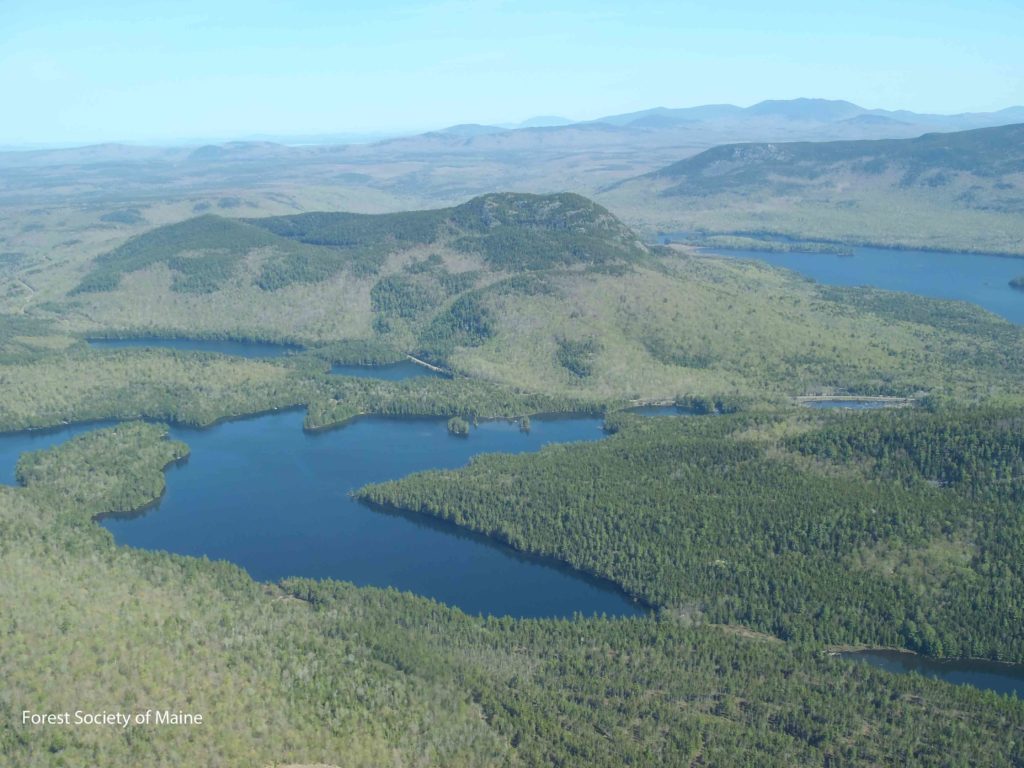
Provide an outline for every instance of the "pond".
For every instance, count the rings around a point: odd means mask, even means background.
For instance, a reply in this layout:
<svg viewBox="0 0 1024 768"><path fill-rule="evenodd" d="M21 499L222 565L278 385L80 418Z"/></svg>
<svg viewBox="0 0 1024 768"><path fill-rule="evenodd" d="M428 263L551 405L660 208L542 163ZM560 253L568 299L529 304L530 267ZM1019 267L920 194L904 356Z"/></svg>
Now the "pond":
<svg viewBox="0 0 1024 768"><path fill-rule="evenodd" d="M901 674L915 673L954 684L968 685L1002 694L1012 694L1024 698L1024 665L1003 663L980 660L936 660L906 652L885 650L866 650L839 654L841 658L867 663L892 673Z"/></svg>
<svg viewBox="0 0 1024 768"><path fill-rule="evenodd" d="M425 469L463 467L476 453L536 451L547 443L601 439L601 418L533 418L528 434L512 422L485 422L472 429L467 439L448 435L445 418L404 419L361 418L341 429L310 433L302 430L303 413L290 410L221 424L205 430L171 427L171 437L188 443L192 452L187 462L167 468L167 493L156 505L133 517L107 517L100 522L123 545L233 561L259 580L271 581L290 576L339 579L359 584L411 591L458 607L468 613L536 617L606 614L618 616L641 615L645 609L610 584L545 559L522 555L487 538L421 514L386 513L355 501L349 494L364 484L397 478ZM13 482L13 464L19 451L41 449L96 425L85 425L47 433L21 433L0 437L0 453L8 481Z"/></svg>
<svg viewBox="0 0 1024 768"><path fill-rule="evenodd" d="M989 255L926 251L884 249L860 247L854 248L852 256L838 256L833 254L798 252L770 252L722 249L704 249L705 253L761 261L798 272L824 284L847 286L870 286L888 290L907 292L931 298L962 300L973 303L1016 324L1024 324L1024 292L1010 287L1009 281L1024 272L1024 260Z"/></svg>

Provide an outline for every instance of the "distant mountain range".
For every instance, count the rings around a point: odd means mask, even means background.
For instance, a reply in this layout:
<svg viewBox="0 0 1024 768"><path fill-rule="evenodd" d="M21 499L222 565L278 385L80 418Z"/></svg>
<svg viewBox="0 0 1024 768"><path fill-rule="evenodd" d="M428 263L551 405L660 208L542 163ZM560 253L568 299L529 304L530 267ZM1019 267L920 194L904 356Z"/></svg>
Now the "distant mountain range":
<svg viewBox="0 0 1024 768"><path fill-rule="evenodd" d="M851 244L893 245L903 247L1024 254L1024 123L956 132L931 132L915 138L820 142L764 142L723 144L628 180L609 185L599 197L604 204L630 218L658 221L662 230L689 233L689 240L724 235L806 239ZM851 119L881 117L858 115Z"/></svg>
<svg viewBox="0 0 1024 768"><path fill-rule="evenodd" d="M719 146L673 164L648 176L673 183L662 194L705 194L727 191L748 193L770 188L780 192L800 187L819 187L839 183L848 187L860 178L873 179L884 177L902 188L917 186L940 188L970 178L973 189L1002 184L1005 189L1013 189L1007 177L1024 173L1024 123L952 133L930 133L914 139L859 141L735 144Z"/></svg>
<svg viewBox="0 0 1024 768"><path fill-rule="evenodd" d="M812 123L832 123L847 122L864 125L911 125L930 126L944 130L962 130L1024 122L1024 106L1010 107L996 112L982 113L964 113L952 115L924 114L903 110L894 111L865 108L847 101L807 98L788 100L767 100L745 108L727 104L671 109L662 107L600 118L592 122L623 126L663 127L698 122L744 121L774 119Z"/></svg>
<svg viewBox="0 0 1024 768"><path fill-rule="evenodd" d="M929 130L954 131L1024 122L1024 106L1016 106L989 113L964 113L949 115L919 113L903 110L868 109L847 101L812 98L798 98L789 100L766 100L745 108L730 104L715 104L681 108L657 107L635 112L611 115L587 121L573 121L559 117L536 117L518 124L491 125L469 124L456 125L431 133L467 137L484 136L514 130L541 128L559 128L593 125L652 131L721 126L739 127L745 125L769 129L772 123L788 123L791 130L802 124L804 130L817 126L844 126L853 132L858 129L894 131L901 135Z"/></svg>

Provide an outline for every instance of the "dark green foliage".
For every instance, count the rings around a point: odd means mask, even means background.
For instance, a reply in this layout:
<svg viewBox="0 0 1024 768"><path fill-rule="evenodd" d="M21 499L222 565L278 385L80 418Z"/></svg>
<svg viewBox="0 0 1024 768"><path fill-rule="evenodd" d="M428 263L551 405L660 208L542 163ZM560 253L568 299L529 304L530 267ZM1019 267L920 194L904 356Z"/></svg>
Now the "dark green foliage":
<svg viewBox="0 0 1024 768"><path fill-rule="evenodd" d="M863 475L856 455L839 470L826 472L787 457L784 447L742 437L772 428L781 417L751 415L643 420L622 414L611 421L614 435L602 443L547 448L533 456L480 456L465 470L426 473L360 490L366 500L432 514L502 539L517 548L553 556L612 579L643 599L722 623L741 623L786 639L902 646L927 653L1024 660L1024 632L1018 618L1024 585L1024 526L1018 513L1022 482L1019 411L988 415L990 427L949 414L895 417L887 441L870 440L889 414L879 414L862 428L858 420L833 417L824 429L794 440L813 458L829 456L829 446L864 440L866 456L879 445L919 445L921 465L976 478L969 498L954 486L943 490L925 482L907 483L899 470L913 459L887 461L888 469Z"/></svg>
<svg viewBox="0 0 1024 768"><path fill-rule="evenodd" d="M447 423L447 429L450 434L461 437L468 437L470 424L466 420L457 416L449 419Z"/></svg>
<svg viewBox="0 0 1024 768"><path fill-rule="evenodd" d="M330 344L318 346L307 351L310 355L325 361L329 364L384 365L396 363L406 359L405 355L402 350L378 339L357 339L335 342Z"/></svg>
<svg viewBox="0 0 1024 768"><path fill-rule="evenodd" d="M493 268L510 271L543 269L578 264L600 264L640 258L647 252L633 234L604 208L581 196L569 194L544 196L515 194L494 194L476 198L452 210L451 220L464 234L454 242L461 250L480 252Z"/></svg>
<svg viewBox="0 0 1024 768"><path fill-rule="evenodd" d="M581 263L598 264L635 259L647 253L634 234L606 210L578 195L548 195L496 194L477 198L454 208L376 215L344 213L314 213L246 220L231 220L209 215L158 228L135 238L97 259L92 270L71 294L114 290L124 275L163 262L176 272L173 290L202 293L220 289L233 274L242 257L255 249L269 249L255 284L270 292L298 283L321 282L347 270L359 278L377 274L389 253L414 246L453 242L458 248L480 254L495 270L540 269ZM436 272L436 279L450 295L469 289L476 275L447 275L439 256L409 265L409 274Z"/></svg>
<svg viewBox="0 0 1024 768"><path fill-rule="evenodd" d="M180 255L167 259L166 263L174 272L171 286L174 291L184 293L211 293L221 288L232 277L238 262L238 257L232 253L215 252L200 256L186 257Z"/></svg>
<svg viewBox="0 0 1024 768"><path fill-rule="evenodd" d="M668 339L662 336L650 336L642 340L645 350L656 360L665 364L691 368L708 368L713 364L714 358L709 343L705 340L694 341L687 339Z"/></svg>
<svg viewBox="0 0 1024 768"><path fill-rule="evenodd" d="M244 254L252 249L275 245L277 240L264 231L240 222L209 215L158 228L136 237L114 250L96 259L93 269L70 294L113 290L119 285L122 275L147 268L159 263L167 264L184 275L182 284L188 287L199 285L205 290L220 287ZM208 259L203 258L208 252L216 256L207 267Z"/></svg>
<svg viewBox="0 0 1024 768"><path fill-rule="evenodd" d="M674 766L917 765L1017 765L1024 758L1019 741L1008 736L1024 722L1024 706L1018 701L915 677L890 675L806 649L735 635L714 627L692 627L670 618L613 620L523 621L473 619L426 600L331 582L289 580L284 586L323 619L323 632L342 641L355 637L368 644L370 657L426 681L453 681L482 707L486 720L514 749L517 760L528 766Z"/></svg>
<svg viewBox="0 0 1024 768"><path fill-rule="evenodd" d="M286 240L315 247L303 249L297 257L293 255L267 264L257 282L265 290L274 290L295 282L320 282L347 268L357 276L366 277L377 273L388 253L399 248L432 242L438 235L442 215L435 211L419 211L396 214L370 215L345 213L312 213L250 220L252 224L267 230Z"/></svg>
<svg viewBox="0 0 1024 768"><path fill-rule="evenodd" d="M935 412L905 409L890 413L863 414L863 418L837 420L828 427L787 441L788 446L805 454L838 462L847 462L868 459L873 462L872 471L879 476L893 479L909 485L922 479L946 486L951 486L975 499L995 500L1002 498L1024 501L1024 411L992 408L946 409Z"/></svg>
<svg viewBox="0 0 1024 768"><path fill-rule="evenodd" d="M592 372L593 366L593 359L602 347L594 338L582 339L571 339L561 338L557 340L558 348L556 352L556 357L559 364L575 376L581 378L589 376Z"/></svg>
<svg viewBox="0 0 1024 768"><path fill-rule="evenodd" d="M438 282L446 293L451 296L457 295L473 288L480 279L482 272L474 270L452 274L454 273L443 272L438 275Z"/></svg>
<svg viewBox="0 0 1024 768"><path fill-rule="evenodd" d="M99 217L102 222L132 225L140 224L145 221L139 209L135 208L129 208L112 211Z"/></svg>
<svg viewBox="0 0 1024 768"><path fill-rule="evenodd" d="M334 248L293 244L289 248L269 259L265 262L255 284L267 291L279 290L293 284L322 282L348 269L357 277L370 277L378 272L386 255L384 251L376 249L361 249L345 250Z"/></svg>
<svg viewBox="0 0 1024 768"><path fill-rule="evenodd" d="M311 213L249 220L251 224L267 230L281 237L308 244L348 249L377 247L384 243L409 245L428 244L436 240L446 213L443 209L374 215L347 213Z"/></svg>
<svg viewBox="0 0 1024 768"><path fill-rule="evenodd" d="M457 347L471 347L480 345L494 334L494 320L490 308L485 304L482 291L478 290L463 295L450 305L448 309L435 317L421 335L419 340L420 352L429 358L443 360Z"/></svg>
<svg viewBox="0 0 1024 768"><path fill-rule="evenodd" d="M398 275L383 278L374 285L370 294L372 308L375 313L407 319L414 319L436 308L441 299L440 292L429 285Z"/></svg>

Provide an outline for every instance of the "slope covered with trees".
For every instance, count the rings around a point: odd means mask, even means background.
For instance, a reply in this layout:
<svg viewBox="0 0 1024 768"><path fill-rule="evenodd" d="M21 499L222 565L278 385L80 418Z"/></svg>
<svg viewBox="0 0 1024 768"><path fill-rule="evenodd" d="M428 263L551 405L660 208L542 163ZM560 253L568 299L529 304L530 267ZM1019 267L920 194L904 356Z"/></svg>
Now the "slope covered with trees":
<svg viewBox="0 0 1024 768"><path fill-rule="evenodd" d="M1019 762L1024 706L1020 701L918 678L892 676L806 648L682 622L670 615L626 620L520 621L472 618L422 598L331 582L290 581L279 586L255 584L239 569L228 564L115 547L109 534L89 521L88 516L129 496L141 504L159 487L160 465L182 451L153 426L131 425L83 437L25 461L26 488L0 488L0 603L6 640L0 646L4 696L0 703L0 752L11 767L90 764L110 766L325 764L340 766L478 766L755 764L769 766L818 765L836 761L853 765L1004 765ZM154 707L203 713L205 725L193 728L23 728L18 725L21 708L49 711L114 705L132 711ZM73 486L90 501L85 509L63 492Z"/></svg>
<svg viewBox="0 0 1024 768"><path fill-rule="evenodd" d="M793 141L722 144L631 180L617 183L601 193L600 200L630 221L643 222L646 230L688 234L695 239L727 234L836 243L1023 255L1021 213L1024 209L1024 125L1017 124L949 133L930 133L914 138L843 141Z"/></svg>
<svg viewBox="0 0 1024 768"><path fill-rule="evenodd" d="M551 447L531 456L480 456L467 469L424 473L359 491L366 501L434 515L496 537L520 549L554 556L610 579L649 602L690 617L718 623L740 624L790 640L899 646L929 654L1024 660L1020 595L1024 587L1024 528L1019 517L1023 485L1020 409L823 418L742 414L720 417L652 419L617 416L608 424L617 434L601 443ZM772 436L788 432L799 433L782 441Z"/></svg>

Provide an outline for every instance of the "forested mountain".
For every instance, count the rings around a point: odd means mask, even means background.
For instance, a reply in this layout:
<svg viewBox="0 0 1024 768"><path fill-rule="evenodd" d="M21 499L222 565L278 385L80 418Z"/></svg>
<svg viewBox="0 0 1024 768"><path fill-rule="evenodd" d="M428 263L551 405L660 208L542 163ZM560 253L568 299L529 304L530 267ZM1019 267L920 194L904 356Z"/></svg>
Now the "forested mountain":
<svg viewBox="0 0 1024 768"><path fill-rule="evenodd" d="M1024 123L950 133L930 133L914 138L813 142L764 142L720 145L631 180L608 186L601 196L602 201L630 219L637 216L658 220L663 231L688 233L692 236L729 233L882 246L1024 254L1024 133Z"/></svg>
<svg viewBox="0 0 1024 768"><path fill-rule="evenodd" d="M179 292L203 293L219 289L238 271L245 257L261 249L270 253L255 279L260 288L271 291L296 283L316 283L347 270L359 276L379 273L389 253L417 247L447 247L481 256L488 267L498 270L537 269L635 259L647 252L636 236L603 208L580 196L568 194L547 196L496 194L479 197L455 208L390 214L316 213L236 221L208 215L151 231L98 258L94 267L72 294L106 291L118 287L122 276L161 263L174 272L171 288Z"/></svg>
<svg viewBox="0 0 1024 768"><path fill-rule="evenodd" d="M1021 210L1024 206L1024 197L1011 179L1024 173L1024 124L953 133L931 133L912 139L861 141L783 143L779 144L760 143L719 146L655 172L650 177L672 183L662 194L669 195L704 195L727 191L750 194L768 189L775 194L794 193L799 187L836 186L881 179L894 182L901 188L934 188L964 183L964 176L973 184L983 183L992 191L1003 191L1007 210Z"/></svg>
<svg viewBox="0 0 1024 768"><path fill-rule="evenodd" d="M761 266L648 246L604 208L578 195L496 194L479 197L453 208L375 215L330 212L239 220L207 215L149 231L99 257L66 299L40 314L79 334L204 336L291 341L310 346L356 342L375 360L409 352L462 374L524 389L601 398L672 398L680 394L765 399L841 389L868 394L958 393L973 398L986 391L1009 391L1024 362L1024 336L1018 328L968 306L861 289L837 291Z"/></svg>

